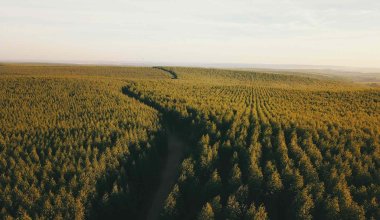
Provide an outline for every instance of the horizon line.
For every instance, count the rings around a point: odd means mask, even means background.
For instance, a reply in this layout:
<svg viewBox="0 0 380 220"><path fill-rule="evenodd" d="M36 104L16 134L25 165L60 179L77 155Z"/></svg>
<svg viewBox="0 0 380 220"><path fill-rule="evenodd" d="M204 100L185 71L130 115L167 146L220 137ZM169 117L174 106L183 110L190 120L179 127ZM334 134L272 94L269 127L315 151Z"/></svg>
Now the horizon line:
<svg viewBox="0 0 380 220"><path fill-rule="evenodd" d="M244 68L261 69L284 70L293 70L291 69L300 70L337 70L341 71L358 72L364 71L367 73L371 72L376 73L380 73L380 67L365 67L353 66L331 65L305 64L299 64L257 63L215 62L178 62L156 61L95 61L87 60L89 61L61 60L54 61L44 60L0 60L0 64L31 64L64 65L86 65L91 66L95 65L110 66L167 66L190 67L222 68Z"/></svg>

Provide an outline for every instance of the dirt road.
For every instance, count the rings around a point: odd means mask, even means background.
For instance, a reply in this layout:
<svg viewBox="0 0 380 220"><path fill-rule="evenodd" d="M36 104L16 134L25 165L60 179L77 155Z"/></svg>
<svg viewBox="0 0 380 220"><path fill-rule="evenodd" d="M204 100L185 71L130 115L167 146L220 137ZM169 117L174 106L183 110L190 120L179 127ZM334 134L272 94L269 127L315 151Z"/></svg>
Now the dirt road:
<svg viewBox="0 0 380 220"><path fill-rule="evenodd" d="M166 199L177 179L180 165L184 156L186 145L184 141L177 135L169 131L168 132L168 150L167 159L164 167L161 174L161 178L159 187L154 197L152 204L147 216L147 220L155 220L159 218L159 214L163 207Z"/></svg>

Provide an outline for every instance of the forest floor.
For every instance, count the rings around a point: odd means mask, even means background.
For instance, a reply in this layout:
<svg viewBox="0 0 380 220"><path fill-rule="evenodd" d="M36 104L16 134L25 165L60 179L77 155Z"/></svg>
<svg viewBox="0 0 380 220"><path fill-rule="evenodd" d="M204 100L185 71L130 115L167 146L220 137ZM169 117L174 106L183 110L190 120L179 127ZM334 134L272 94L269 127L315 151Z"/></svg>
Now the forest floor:
<svg viewBox="0 0 380 220"><path fill-rule="evenodd" d="M166 162L163 169L161 173L160 182L159 186L154 196L152 204L150 209L147 215L147 220L154 220L159 219L160 212L163 208L163 206L167 197L171 191L177 179L181 162L184 156L186 147L186 143L183 141L179 135L175 133L168 130L167 134L168 142L168 149L167 155Z"/></svg>

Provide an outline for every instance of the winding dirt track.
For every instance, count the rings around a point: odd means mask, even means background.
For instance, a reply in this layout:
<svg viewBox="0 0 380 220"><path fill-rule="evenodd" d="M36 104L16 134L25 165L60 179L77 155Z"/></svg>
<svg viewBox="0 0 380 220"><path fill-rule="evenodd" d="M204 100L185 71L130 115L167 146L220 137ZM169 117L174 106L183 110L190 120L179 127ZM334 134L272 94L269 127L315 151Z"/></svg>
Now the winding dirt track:
<svg viewBox="0 0 380 220"><path fill-rule="evenodd" d="M168 131L167 137L168 139L168 150L167 159L164 167L161 174L161 178L159 187L155 195L150 209L147 216L147 220L154 220L159 219L159 214L162 209L166 199L177 179L179 168L182 160L184 156L186 145L185 143L179 136L172 132Z"/></svg>

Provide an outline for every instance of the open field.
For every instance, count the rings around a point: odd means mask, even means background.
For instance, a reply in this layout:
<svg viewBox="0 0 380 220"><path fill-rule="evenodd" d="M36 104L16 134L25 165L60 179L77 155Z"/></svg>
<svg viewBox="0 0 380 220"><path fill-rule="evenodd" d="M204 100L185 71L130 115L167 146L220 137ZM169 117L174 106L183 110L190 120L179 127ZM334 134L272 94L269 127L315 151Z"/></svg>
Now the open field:
<svg viewBox="0 0 380 220"><path fill-rule="evenodd" d="M157 209L157 192L170 190L160 212L161 219L380 219L380 88L344 80L319 75L179 67L135 67L2 64L0 71L0 218L65 219L98 219L111 218L144 219L150 210ZM173 130L182 146L187 146L175 160L181 159L180 166L167 170L173 145L170 141ZM162 176L173 176L168 179L162 181ZM162 189L162 183L171 185Z"/></svg>

